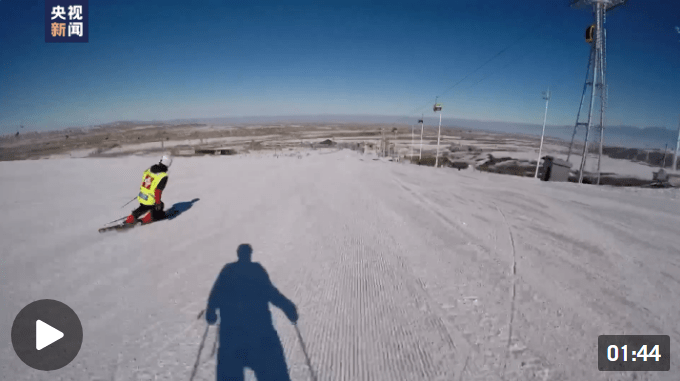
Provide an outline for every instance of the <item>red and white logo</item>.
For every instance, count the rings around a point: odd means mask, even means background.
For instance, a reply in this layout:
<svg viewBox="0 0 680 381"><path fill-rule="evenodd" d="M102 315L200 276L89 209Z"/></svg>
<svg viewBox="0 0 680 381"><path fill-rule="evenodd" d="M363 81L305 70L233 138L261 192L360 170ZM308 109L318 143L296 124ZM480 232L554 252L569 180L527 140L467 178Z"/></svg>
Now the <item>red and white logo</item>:
<svg viewBox="0 0 680 381"><path fill-rule="evenodd" d="M147 189L150 189L151 185L153 181L153 177L147 175L144 180L142 184L143 187Z"/></svg>

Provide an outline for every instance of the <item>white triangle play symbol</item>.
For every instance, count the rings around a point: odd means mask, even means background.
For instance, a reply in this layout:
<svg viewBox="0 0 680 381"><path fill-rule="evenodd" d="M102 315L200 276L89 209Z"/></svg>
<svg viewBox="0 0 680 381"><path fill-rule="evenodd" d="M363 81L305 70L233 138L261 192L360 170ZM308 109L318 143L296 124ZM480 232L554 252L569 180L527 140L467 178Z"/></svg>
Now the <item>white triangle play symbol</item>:
<svg viewBox="0 0 680 381"><path fill-rule="evenodd" d="M64 337L63 333L40 320L36 320L36 349L41 350Z"/></svg>

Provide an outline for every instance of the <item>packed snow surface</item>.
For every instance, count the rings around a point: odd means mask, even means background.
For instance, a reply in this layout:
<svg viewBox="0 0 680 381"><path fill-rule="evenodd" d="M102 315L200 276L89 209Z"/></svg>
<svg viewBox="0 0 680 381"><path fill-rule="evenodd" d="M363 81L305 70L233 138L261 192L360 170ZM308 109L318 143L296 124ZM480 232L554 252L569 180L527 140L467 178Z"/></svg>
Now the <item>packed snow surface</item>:
<svg viewBox="0 0 680 381"><path fill-rule="evenodd" d="M135 205L120 208L137 193L143 171L159 158L70 159L0 162L1 241L0 282L0 380L189 380L206 322L196 319L222 266L235 260L238 244L251 243L254 261L261 262L279 291L295 303L300 315L298 326L318 380L680 380L680 361L673 357L670 372L616 373L597 371L597 336L603 334L670 334L673 355L680 354L680 234L679 190L632 189L543 182L529 178L392 163L348 151L316 150L301 157L264 155L175 158L163 197L167 209L174 205L183 212L171 219L123 232L96 233L104 223L126 215ZM11 347L10 333L13 319L25 305L39 299L56 299L69 305L81 317L85 338L78 357L70 365L50 373L33 370L20 361ZM313 379L294 328L279 309L271 307L293 381ZM211 327L195 380L215 380L215 358L210 356L216 329Z"/></svg>

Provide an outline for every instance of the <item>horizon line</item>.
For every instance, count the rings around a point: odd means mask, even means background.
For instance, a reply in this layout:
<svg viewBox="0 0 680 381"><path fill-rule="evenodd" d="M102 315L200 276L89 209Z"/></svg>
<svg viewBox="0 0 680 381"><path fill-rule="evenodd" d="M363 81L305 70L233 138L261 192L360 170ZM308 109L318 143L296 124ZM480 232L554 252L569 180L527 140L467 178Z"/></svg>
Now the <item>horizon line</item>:
<svg viewBox="0 0 680 381"><path fill-rule="evenodd" d="M345 118L370 118L395 119L391 121L363 121L363 123L382 124L397 124L410 125L412 124L401 120L408 118L417 120L421 117L377 114L296 114L292 115L253 115L231 116L174 118L170 119L155 119L145 120L141 119L129 120L118 120L88 125L74 125L42 130L35 130L29 132L51 132L64 131L70 129L77 129L103 127L110 125L125 123L141 124L146 123L152 124L157 123L161 124L166 123L171 124L179 122L195 122L215 120L222 120L255 119L268 120L283 119L287 122L297 122L293 118L332 118L336 117ZM448 117L442 117L442 123L447 120L447 123L466 122L501 124L511 125L534 126L543 127L538 123L504 121L489 119L475 119ZM621 125L615 125L605 126L605 128L628 128L641 130L652 129L660 129L670 131L675 129L657 126L649 126L643 127L631 125ZM354 121L347 120L343 121L315 121L319 123L362 123L362 121ZM547 123L546 127L572 128L574 126L570 124L551 124ZM424 119L437 119L437 116L423 116ZM22 128L26 125L14 125L13 127ZM301 123L308 123L313 121L300 120ZM14 134L8 131L13 128L7 126L8 134ZM32 129L37 126L27 126ZM6 128L0 128L1 131Z"/></svg>

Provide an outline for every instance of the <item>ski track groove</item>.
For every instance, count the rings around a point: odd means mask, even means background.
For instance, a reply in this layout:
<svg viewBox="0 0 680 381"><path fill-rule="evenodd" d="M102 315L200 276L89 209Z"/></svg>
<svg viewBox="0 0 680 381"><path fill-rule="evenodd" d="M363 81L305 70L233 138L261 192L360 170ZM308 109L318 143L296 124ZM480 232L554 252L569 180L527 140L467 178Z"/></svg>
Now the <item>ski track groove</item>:
<svg viewBox="0 0 680 381"><path fill-rule="evenodd" d="M458 378L463 380L465 370L470 370L475 374L485 373L485 371L477 366L477 364L470 363L470 357L475 354L479 355L473 348L469 341L459 334L455 328L448 329L443 317L447 315L446 311L434 299L427 290L427 287L421 278L416 277L414 283L418 286L416 293L420 295L423 300L428 300L427 305L430 310L435 310L438 317L438 324L446 333L449 340L449 344L453 347L461 347L461 350L455 351L462 357L464 353L465 361L457 360L456 373L459 374ZM469 233L458 224L453 222L436 209L436 206L431 203L422 194L418 194L407 186L398 178L393 177L392 181L396 182L402 189L412 196L411 200L415 200L415 203L425 207L447 226L452 229L469 237ZM407 267L402 258L401 265L404 269ZM389 232L386 232L380 236L390 236ZM467 367L472 364L472 368Z"/></svg>
<svg viewBox="0 0 680 381"><path fill-rule="evenodd" d="M503 211L496 205L494 205L498 211L502 216L510 238L512 253L512 263L511 272L512 276L511 299L508 326L508 337L506 347L502 377L501 378L505 381L505 374L507 366L507 360L510 352L513 330L513 325L515 312L516 294L516 268L517 264L516 257L516 251L513 234L511 228Z"/></svg>
<svg viewBox="0 0 680 381"><path fill-rule="evenodd" d="M485 344L488 349L484 350L484 354L476 350L469 351L469 354L462 365L463 369L469 371L467 372L472 378L485 380L492 379L501 379L506 365L504 358L508 353L509 347L507 343L507 339L505 339L502 348L502 354L498 361L498 365L494 371L494 362L489 363L489 360L494 361L495 356L489 350L494 348L493 341ZM428 209L443 222L445 227L451 228L452 223L448 218L441 219L442 215L436 210L431 210L437 206L427 207L433 203L422 202L421 200L426 200L430 195L426 195L421 192L416 192L410 189L404 184L399 184L399 180L395 179L402 189L406 191L411 197L407 199L415 204L423 206ZM471 247L475 249L476 252L490 254L497 253L497 247L490 250L481 246L473 244ZM490 210L495 209L495 205L489 205L488 202L483 202L466 200L461 203L466 204L474 203L479 206L483 206ZM471 239L473 242L478 240L471 236L470 232L461 227L457 227L454 231L463 232L463 238ZM524 378L529 375L517 375L513 376L523 380L530 378ZM489 238L496 235L495 228L487 235ZM437 195L435 191L432 199L438 199ZM511 319L509 317L505 324L506 329L509 325L507 322ZM450 205L450 208L456 210L456 205ZM514 244L514 234L511 238L511 244ZM492 322L495 320L492 315L489 320ZM482 323L485 319L488 321L488 317L482 317ZM513 264L514 272L516 272L516 264ZM485 219L485 223L490 224L489 220ZM475 332L475 328L471 328L471 332ZM512 278L511 282L515 282L515 278ZM505 229L509 229L506 223ZM466 218L464 214L461 218ZM497 269L501 272L501 267ZM483 263L480 267L484 268ZM497 258L494 262L498 262ZM476 266L480 266L479 262ZM485 312L483 316L487 316ZM491 354L491 358L487 357ZM443 311L442 316L445 316ZM511 230L509 233L512 234Z"/></svg>
<svg viewBox="0 0 680 381"><path fill-rule="evenodd" d="M405 274L392 241L386 241L380 238L391 233L379 229L379 214L375 209L375 201L368 192L361 192L357 188L355 203L362 205L357 209L365 211L363 215L346 215L346 211L327 206L330 210L323 214L345 213L344 218L329 218L335 221L346 221L338 226L328 226L319 239L326 242L323 246L337 248L336 255L330 258L316 257L331 273L323 277L324 284L318 287L331 293L326 299L333 300L330 316L346 316L336 329L328 322L322 322L326 327L321 329L329 342L344 341L345 345L330 346L321 353L331 350L340 351L340 356L329 353L320 355L319 367L327 373L319 372L319 380L425 379L429 380L448 379L447 373L448 363L435 361L431 356L439 354L433 345L452 351L451 345L441 321L423 296L414 291L423 284ZM343 175L352 175L340 168L333 183L347 180ZM330 186L324 190L331 199L336 191ZM420 331L431 332L424 338L415 332ZM316 352L312 348L314 340L310 340L310 352ZM373 232L369 238L364 232Z"/></svg>

